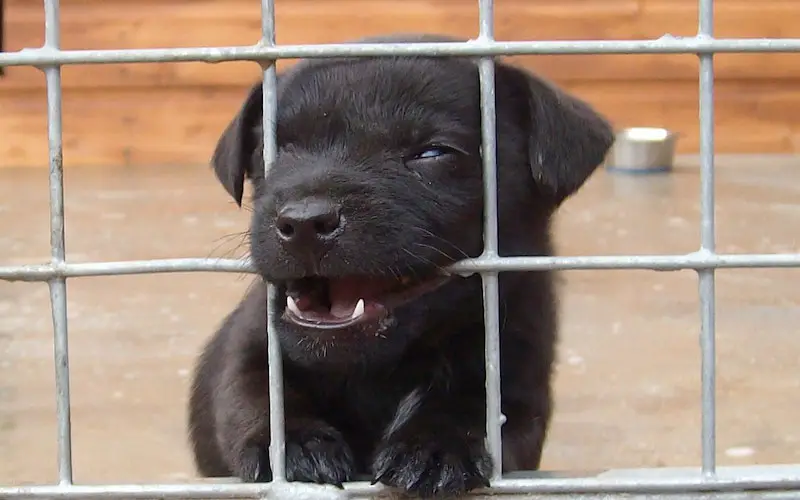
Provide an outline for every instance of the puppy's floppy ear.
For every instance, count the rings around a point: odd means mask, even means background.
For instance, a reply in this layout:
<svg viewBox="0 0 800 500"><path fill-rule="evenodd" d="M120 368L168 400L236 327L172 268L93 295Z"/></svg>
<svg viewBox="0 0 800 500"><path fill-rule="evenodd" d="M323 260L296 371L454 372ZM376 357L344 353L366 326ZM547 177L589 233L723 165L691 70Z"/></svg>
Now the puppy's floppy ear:
<svg viewBox="0 0 800 500"><path fill-rule="evenodd" d="M608 121L585 102L559 89L554 85L524 70L498 61L496 67L497 97L499 107L502 100L510 113L517 113L516 117L528 139L528 156L531 172L542 194L557 206L577 190L603 161L614 140L613 130Z"/></svg>
<svg viewBox="0 0 800 500"><path fill-rule="evenodd" d="M258 164L256 154L260 149L261 140L260 136L262 112L262 85L260 82L251 88L242 106L232 121L228 124L218 141L212 157L211 164L219 181L240 207L242 201L245 178L252 178L261 174L254 171Z"/></svg>

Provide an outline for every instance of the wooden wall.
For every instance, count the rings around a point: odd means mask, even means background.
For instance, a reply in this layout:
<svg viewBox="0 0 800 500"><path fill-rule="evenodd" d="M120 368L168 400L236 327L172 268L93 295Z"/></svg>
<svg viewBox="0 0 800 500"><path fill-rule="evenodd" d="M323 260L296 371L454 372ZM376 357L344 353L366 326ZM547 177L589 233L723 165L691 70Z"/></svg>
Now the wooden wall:
<svg viewBox="0 0 800 500"><path fill-rule="evenodd" d="M181 63L65 67L63 71L65 165L161 165L206 163L218 135L238 107L249 85L259 76L258 67L251 63ZM697 151L697 57L690 55L602 56L535 56L516 59L594 103L620 126L641 125L666 126L681 132L680 152ZM148 48L252 44L260 34L260 4L255 0L62 0L62 46L71 49ZM800 55L784 54L717 55L717 151L722 152L800 152ZM496 31L498 39L625 39L656 38L664 34L691 36L697 31L696 0L496 0ZM429 31L468 37L476 35L477 11L475 0L277 0L278 43L325 43L392 31ZM0 166L46 166L47 158L45 90L43 73L31 68L11 67L0 80ZM722 37L800 37L799 0L716 0L716 35ZM6 51L43 44L43 10L41 0L6 0Z"/></svg>

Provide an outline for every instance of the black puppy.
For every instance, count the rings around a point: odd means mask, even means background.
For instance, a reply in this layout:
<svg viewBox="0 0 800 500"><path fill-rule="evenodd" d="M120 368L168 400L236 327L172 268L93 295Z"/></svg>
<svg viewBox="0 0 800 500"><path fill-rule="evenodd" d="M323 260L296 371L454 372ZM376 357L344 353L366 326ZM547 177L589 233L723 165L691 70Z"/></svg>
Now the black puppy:
<svg viewBox="0 0 800 500"><path fill-rule="evenodd" d="M222 135L212 160L217 176L230 195L241 204L245 177L253 187L253 214L250 234L251 256L260 278L206 346L197 366L190 401L190 432L197 469L204 476L236 476L247 482L270 480L265 281L276 285L279 336L284 357L287 479L339 485L359 474L421 496L459 494L487 483L492 462L485 446L484 335L481 277L448 276L442 269L460 259L481 255L483 217L479 84L476 61L464 58L397 57L303 61L278 77L277 162L264 178L261 133L262 96L260 83L252 88L241 110ZM502 256L551 255L549 220L555 209L584 183L603 159L613 140L609 124L586 104L528 73L498 61L496 68L497 143L500 250ZM551 411L551 374L557 331L557 307L551 272L503 273L500 278L502 411L508 419L502 429L504 470L538 469ZM406 39L438 41L450 39L426 36Z"/></svg>

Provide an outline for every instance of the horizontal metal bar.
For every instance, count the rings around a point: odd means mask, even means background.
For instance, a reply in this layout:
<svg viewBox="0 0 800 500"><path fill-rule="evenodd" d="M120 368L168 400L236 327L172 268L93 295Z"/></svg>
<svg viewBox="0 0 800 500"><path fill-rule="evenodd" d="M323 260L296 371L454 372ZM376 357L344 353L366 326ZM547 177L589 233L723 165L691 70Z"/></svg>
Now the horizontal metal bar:
<svg viewBox="0 0 800 500"><path fill-rule="evenodd" d="M47 498L69 500L101 498L110 500L117 499L185 499L218 499L235 498L239 499L278 498L274 493L242 495L220 495L214 492L199 495L194 491L186 492L171 490L162 494L141 495L115 491L108 495L103 495L92 492L91 494L72 488L67 492L63 492L53 495L51 491L41 492L45 496L15 495L5 498L0 490L0 499ZM625 500L797 500L798 491L783 491L771 492L759 491L755 497L753 492L710 492L625 494ZM564 493L492 493L491 495L482 493L473 493L467 497L478 499L502 500L508 498L523 498L527 500L546 500L555 499L564 500ZM301 498L305 500L317 499L321 500L366 499L381 498L381 495L365 494L349 494L345 492L339 493L318 489L312 494L282 498ZM611 500L607 493L571 494L567 497L571 500ZM281 490L287 494L297 494L297 488L288 487Z"/></svg>
<svg viewBox="0 0 800 500"><path fill-rule="evenodd" d="M764 491L763 490L800 492L800 466L731 467L720 468L720 475L715 477L703 476L701 469L643 469L608 471L596 476L580 477L547 477L546 473L539 473L540 477L521 477L496 479L491 489L476 490L473 495L492 494L520 495L525 494L637 494ZM188 499L279 498L337 499L386 496L392 493L390 489L364 481L348 483L342 490L329 486L319 486L306 483L241 483L225 480L188 484L144 484L32 486L0 487L0 500L15 500L40 498L63 499L81 498L88 499L133 499L178 498ZM770 473L770 469L781 470L784 474Z"/></svg>
<svg viewBox="0 0 800 500"><path fill-rule="evenodd" d="M467 42L425 43L356 43L266 46L259 44L248 46L166 48L156 49L76 50L59 51L46 48L27 48L16 52L0 53L0 66L38 66L78 64L146 63L151 62L206 62L213 63L242 60L272 60L276 59L386 56L416 55L447 56L531 55L536 54L680 54L771 52L800 52L800 38L763 38L739 39L700 37L678 37L666 35L658 39L645 40L518 41L511 42L476 40Z"/></svg>
<svg viewBox="0 0 800 500"><path fill-rule="evenodd" d="M223 259L187 258L130 261L79 263L68 263L58 266L46 264L40 265L27 265L0 267L0 280L13 281L43 281L58 277L84 277L184 272L230 272L249 273L253 272L250 262L246 260Z"/></svg>
<svg viewBox="0 0 800 500"><path fill-rule="evenodd" d="M675 271L685 269L756 268L800 268L800 254L711 254L702 252L681 255L643 255L548 257L485 257L460 261L449 268L455 274L468 274L479 272L529 271L550 269L561 270L613 269L618 270L632 269L663 271ZM26 265L0 267L0 280L38 282L60 277L72 278L81 277L188 272L219 272L254 273L249 260L189 258L107 262Z"/></svg>

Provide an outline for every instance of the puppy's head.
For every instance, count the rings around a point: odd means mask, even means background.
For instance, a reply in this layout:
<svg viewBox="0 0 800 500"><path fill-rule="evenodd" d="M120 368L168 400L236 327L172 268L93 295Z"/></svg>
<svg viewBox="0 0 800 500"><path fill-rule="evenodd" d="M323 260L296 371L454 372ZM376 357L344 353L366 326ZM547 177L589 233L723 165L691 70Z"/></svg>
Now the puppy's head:
<svg viewBox="0 0 800 500"><path fill-rule="evenodd" d="M480 121L480 93L477 66L472 59L401 57L302 62L280 76L278 85L277 160L265 178L263 169L261 133L262 101L261 84L254 86L240 111L221 136L212 160L217 177L238 204L242 201L244 180L250 179L253 189L251 256L260 276L277 286L280 337L287 354L298 362L346 363L384 360L399 355L421 332L444 327L444 322L482 321L482 311L459 311L459 302L475 291L441 271L459 259L482 254L483 200ZM497 143L501 251L533 251L547 247L546 222L551 212L582 185L602 160L612 142L611 127L586 104L521 70L498 62L496 69Z"/></svg>

